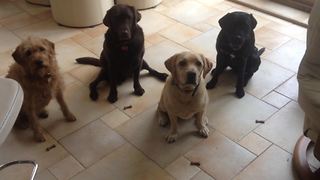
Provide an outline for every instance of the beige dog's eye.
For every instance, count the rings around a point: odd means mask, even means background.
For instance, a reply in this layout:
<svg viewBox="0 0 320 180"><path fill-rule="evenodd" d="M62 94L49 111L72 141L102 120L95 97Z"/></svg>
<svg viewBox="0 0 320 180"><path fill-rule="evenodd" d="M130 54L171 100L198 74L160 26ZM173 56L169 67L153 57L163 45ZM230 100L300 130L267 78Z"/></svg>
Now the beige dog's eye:
<svg viewBox="0 0 320 180"><path fill-rule="evenodd" d="M177 64L182 67L183 67L187 65L187 62L185 61L181 61Z"/></svg>
<svg viewBox="0 0 320 180"><path fill-rule="evenodd" d="M202 65L202 64L200 61L196 61L196 66L201 67Z"/></svg>

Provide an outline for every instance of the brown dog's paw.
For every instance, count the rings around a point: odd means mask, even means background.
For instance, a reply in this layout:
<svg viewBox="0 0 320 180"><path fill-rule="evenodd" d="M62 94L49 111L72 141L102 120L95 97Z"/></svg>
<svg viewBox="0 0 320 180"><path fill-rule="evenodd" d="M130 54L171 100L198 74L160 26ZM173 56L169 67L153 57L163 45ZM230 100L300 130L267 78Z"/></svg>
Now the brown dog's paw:
<svg viewBox="0 0 320 180"><path fill-rule="evenodd" d="M67 118L66 116L66 121L71 122L76 121L77 120L75 116L74 115L70 113L68 116Z"/></svg>
<svg viewBox="0 0 320 180"><path fill-rule="evenodd" d="M139 88L135 88L134 90L134 94L138 96L142 96L145 92L145 90L141 87Z"/></svg>
<svg viewBox="0 0 320 180"><path fill-rule="evenodd" d="M34 139L38 142L45 142L46 140L46 139L43 133L39 132L35 132L34 135Z"/></svg>
<svg viewBox="0 0 320 180"><path fill-rule="evenodd" d="M43 109L40 113L39 111L38 117L44 119L48 117L49 115L47 111L48 110Z"/></svg>
<svg viewBox="0 0 320 180"><path fill-rule="evenodd" d="M174 143L176 140L178 135L176 134L168 134L166 137L167 144L168 143Z"/></svg>
<svg viewBox="0 0 320 180"><path fill-rule="evenodd" d="M235 93L235 94L238 98L242 98L245 94L244 90L242 89L244 88L238 88Z"/></svg>
<svg viewBox="0 0 320 180"><path fill-rule="evenodd" d="M94 101L96 101L98 98L98 93L97 92L93 92L91 91L89 95L90 99Z"/></svg>

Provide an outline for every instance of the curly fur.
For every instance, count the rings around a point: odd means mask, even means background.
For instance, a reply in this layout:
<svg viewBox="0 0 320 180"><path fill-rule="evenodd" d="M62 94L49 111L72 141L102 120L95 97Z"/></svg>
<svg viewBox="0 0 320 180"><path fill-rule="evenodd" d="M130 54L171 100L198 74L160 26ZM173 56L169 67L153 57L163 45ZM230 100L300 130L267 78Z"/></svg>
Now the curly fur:
<svg viewBox="0 0 320 180"><path fill-rule="evenodd" d="M17 120L16 125L20 127L26 128L30 125L34 132L34 137L36 141L42 142L46 140L44 135L43 130L38 121L38 118L45 118L49 116L45 108L53 97L56 98L67 121L75 121L76 119L74 115L69 110L64 100L62 91L63 87L63 81L59 73L59 70L55 56L54 44L46 39L30 37L28 39L23 41L16 49L12 55L15 61L15 63L11 65L7 77L15 80L19 82L24 92L24 101Z"/></svg>

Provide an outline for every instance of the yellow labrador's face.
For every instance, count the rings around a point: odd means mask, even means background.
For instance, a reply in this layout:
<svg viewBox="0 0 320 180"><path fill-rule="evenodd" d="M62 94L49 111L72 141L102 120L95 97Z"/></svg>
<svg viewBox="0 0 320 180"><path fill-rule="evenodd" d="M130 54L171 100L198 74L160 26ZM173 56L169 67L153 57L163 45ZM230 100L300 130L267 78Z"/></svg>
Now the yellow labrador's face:
<svg viewBox="0 0 320 180"><path fill-rule="evenodd" d="M170 71L175 82L182 90L192 92L196 86L200 83L202 77L206 77L205 76L210 70L212 66L212 63L208 61L209 60L202 55L189 52L183 52L173 56L166 61L165 64L168 70Z"/></svg>
<svg viewBox="0 0 320 180"><path fill-rule="evenodd" d="M189 53L185 53L177 58L175 65L176 71L176 81L179 86L184 90L188 90L192 91L200 81L202 70L203 72L203 63L199 55Z"/></svg>
<svg viewBox="0 0 320 180"><path fill-rule="evenodd" d="M25 70L31 74L43 77L49 74L51 64L53 63L54 57L53 59L54 53L54 44L48 40L34 37L25 40L17 47L15 51L12 55L16 62L22 66Z"/></svg>

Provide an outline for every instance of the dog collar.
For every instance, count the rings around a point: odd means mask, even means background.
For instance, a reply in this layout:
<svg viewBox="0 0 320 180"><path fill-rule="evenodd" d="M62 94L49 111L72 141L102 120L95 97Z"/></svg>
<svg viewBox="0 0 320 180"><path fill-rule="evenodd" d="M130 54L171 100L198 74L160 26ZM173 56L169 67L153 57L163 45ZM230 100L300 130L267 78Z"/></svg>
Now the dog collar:
<svg viewBox="0 0 320 180"><path fill-rule="evenodd" d="M121 51L127 52L129 48L128 47L127 45L124 45L120 47Z"/></svg>

